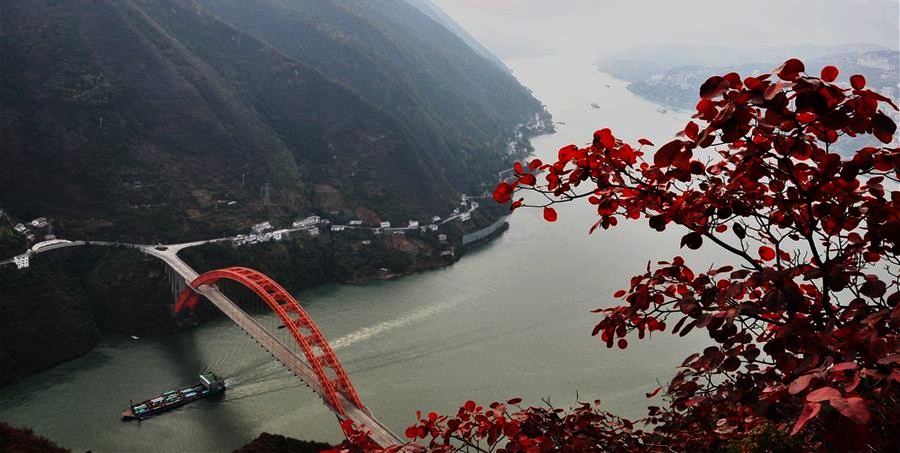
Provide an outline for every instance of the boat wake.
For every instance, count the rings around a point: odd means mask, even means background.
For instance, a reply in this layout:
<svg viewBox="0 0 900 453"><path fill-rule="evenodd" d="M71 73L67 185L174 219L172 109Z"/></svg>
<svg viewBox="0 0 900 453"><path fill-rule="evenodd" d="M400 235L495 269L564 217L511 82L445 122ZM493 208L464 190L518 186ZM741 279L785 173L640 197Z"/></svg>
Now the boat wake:
<svg viewBox="0 0 900 453"><path fill-rule="evenodd" d="M339 350L350 346L356 343L414 323L435 315L448 309L458 304L458 301L449 301L422 308L404 316L394 319L380 322L367 327L362 328L338 338L330 343L333 350Z"/></svg>

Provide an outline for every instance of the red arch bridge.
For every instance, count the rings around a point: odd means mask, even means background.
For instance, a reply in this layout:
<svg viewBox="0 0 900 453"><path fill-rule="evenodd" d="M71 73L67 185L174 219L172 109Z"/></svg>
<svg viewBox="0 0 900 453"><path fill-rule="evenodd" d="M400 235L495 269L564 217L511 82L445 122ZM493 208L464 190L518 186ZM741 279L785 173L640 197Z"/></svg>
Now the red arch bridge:
<svg viewBox="0 0 900 453"><path fill-rule="evenodd" d="M370 439L380 446L399 445L404 442L375 418L362 402L336 355L315 323L290 293L264 274L248 268L232 267L205 273L195 278L178 296L175 307L176 314L186 308L194 309L202 295L229 317L294 374L321 396L324 402L335 414L341 422L349 419L357 426L369 432ZM290 338L299 346L302 356L293 350L251 316L246 313L219 290L217 283L224 280L236 282L252 291L279 317L282 324L290 333Z"/></svg>

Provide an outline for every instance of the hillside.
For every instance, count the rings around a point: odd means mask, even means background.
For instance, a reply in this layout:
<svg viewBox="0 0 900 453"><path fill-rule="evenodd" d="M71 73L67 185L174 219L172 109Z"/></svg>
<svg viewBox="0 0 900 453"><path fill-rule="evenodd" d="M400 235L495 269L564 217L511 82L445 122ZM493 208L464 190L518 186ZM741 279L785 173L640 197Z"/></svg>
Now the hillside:
<svg viewBox="0 0 900 453"><path fill-rule="evenodd" d="M54 220L57 235L148 242L186 240L239 230L257 221L336 211L351 214L371 211L377 216L418 216L449 211L461 193L477 191L508 163L507 146L518 126L543 113L543 107L510 74L417 8L402 1L254 0L24 1L12 0L0 6L0 153L5 161L0 173L0 207L21 220L46 215Z"/></svg>

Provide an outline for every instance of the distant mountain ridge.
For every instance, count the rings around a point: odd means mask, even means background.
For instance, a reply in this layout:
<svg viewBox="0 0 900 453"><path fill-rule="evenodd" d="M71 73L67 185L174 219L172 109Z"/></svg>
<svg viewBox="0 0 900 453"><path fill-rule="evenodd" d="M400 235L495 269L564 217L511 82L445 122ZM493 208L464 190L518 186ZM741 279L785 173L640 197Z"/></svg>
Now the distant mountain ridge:
<svg viewBox="0 0 900 453"><path fill-rule="evenodd" d="M712 49L705 51L699 50L693 55L674 53L663 56L655 56L654 52L609 58L597 65L600 70L629 81L628 89L641 97L670 108L692 111L699 100L699 88L710 76L736 72L743 77L772 71L788 58L797 57L804 61L807 73L818 77L824 66L833 65L839 68L840 72L837 82L849 86L849 77L854 74L861 74L866 78L868 87L896 100L900 86L900 51L881 48L877 46L857 44L840 46L808 46L795 49L779 49L766 57L765 51L757 50L742 56L740 52L727 56ZM833 147L837 152L848 154L866 146L882 146L873 136L863 137L846 137ZM887 108L885 113L894 117L895 122L900 122L900 112ZM726 62L747 57L740 63ZM892 147L898 144L896 139Z"/></svg>
<svg viewBox="0 0 900 453"><path fill-rule="evenodd" d="M476 191L508 163L507 145L520 125L546 113L540 103L506 71L477 52L461 38L408 2L388 0L37 0L11 0L0 6L0 155L5 166L0 171L0 207L21 218L49 216L59 221L60 232L82 237L155 241L197 238L241 228L257 220L331 211L352 217L360 212L409 217L449 211L461 193Z"/></svg>
<svg viewBox="0 0 900 453"><path fill-rule="evenodd" d="M599 69L631 82L628 89L648 99L677 108L692 109L698 100L699 86L708 78L713 75L735 72L745 76L771 71L788 58L799 57L805 62L806 72L817 76L823 66L835 64L841 71L840 79L846 80L851 74L862 74L867 78L868 84L887 96L896 98L900 76L900 51L880 48L872 45L829 46L803 47L793 50L778 50L779 54L765 56L763 51L749 52L747 56L733 55L729 58L738 59L742 62L729 62L725 56L711 50L706 52L698 50L697 55L671 54L666 57L658 57L651 53L612 57L597 64Z"/></svg>

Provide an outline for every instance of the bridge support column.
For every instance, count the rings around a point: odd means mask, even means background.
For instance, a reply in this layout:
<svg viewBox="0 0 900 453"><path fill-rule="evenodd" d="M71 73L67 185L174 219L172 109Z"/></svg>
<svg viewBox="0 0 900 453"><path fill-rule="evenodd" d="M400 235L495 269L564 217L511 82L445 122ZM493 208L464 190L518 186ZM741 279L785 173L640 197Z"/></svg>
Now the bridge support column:
<svg viewBox="0 0 900 453"><path fill-rule="evenodd" d="M179 295L187 286L185 279L170 266L165 263L163 265L165 269L166 277L169 284L170 290L172 294L174 299L177 300Z"/></svg>

